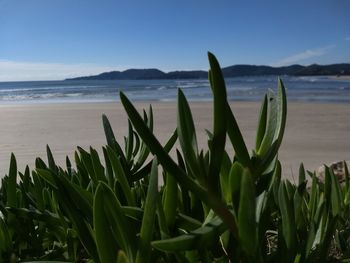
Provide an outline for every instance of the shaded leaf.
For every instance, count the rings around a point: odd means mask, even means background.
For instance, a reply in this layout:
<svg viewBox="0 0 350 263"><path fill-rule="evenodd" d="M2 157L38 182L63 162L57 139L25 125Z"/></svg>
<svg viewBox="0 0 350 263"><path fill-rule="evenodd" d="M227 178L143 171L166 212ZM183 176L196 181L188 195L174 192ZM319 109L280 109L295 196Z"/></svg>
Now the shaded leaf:
<svg viewBox="0 0 350 263"><path fill-rule="evenodd" d="M150 260L151 248L151 244L155 222L156 210L157 206L158 186L158 173L157 160L156 157L153 161L149 185L148 186L147 195L144 207L144 214L142 219L141 232L140 230L139 250L136 257L136 262L149 262Z"/></svg>
<svg viewBox="0 0 350 263"><path fill-rule="evenodd" d="M96 204L102 205L103 211L111 231L110 231L109 235L113 235L119 245L125 252L130 262L136 257L136 237L133 229L129 227L127 219L123 210L118 200L110 187L104 182L100 182L96 190L95 196ZM101 208L97 209L100 211Z"/></svg>
<svg viewBox="0 0 350 263"><path fill-rule="evenodd" d="M227 228L220 218L216 217L211 221L207 224L195 230L190 232L187 234L178 236L173 238L162 240L152 242L152 246L159 250L164 251L178 251L191 250L200 248L203 249L211 246L217 242L217 239Z"/></svg>
<svg viewBox="0 0 350 263"><path fill-rule="evenodd" d="M209 190L214 192L216 195L220 195L219 175L221 167L221 164L224 152L226 139L226 128L227 120L226 116L227 108L226 110L227 101L226 88L223 76L218 62L214 55L208 52L208 57L211 69L209 73L211 76L211 86L213 94L213 105L214 115L213 136L211 140L212 144L210 148L210 158L208 178L209 186Z"/></svg>
<svg viewBox="0 0 350 263"><path fill-rule="evenodd" d="M243 249L247 256L254 258L256 255L258 242L257 229L257 225L255 219L255 211L256 206L255 201L255 187L253 181L252 176L248 170L244 170L244 172L241 181L241 187L239 204L238 215L239 237L242 249Z"/></svg>
<svg viewBox="0 0 350 263"><path fill-rule="evenodd" d="M121 185L122 186L122 190L128 203L128 205L135 205L135 203L134 196L132 195L130 186L119 159L114 151L108 145L107 147L107 151L110 161L115 177Z"/></svg>

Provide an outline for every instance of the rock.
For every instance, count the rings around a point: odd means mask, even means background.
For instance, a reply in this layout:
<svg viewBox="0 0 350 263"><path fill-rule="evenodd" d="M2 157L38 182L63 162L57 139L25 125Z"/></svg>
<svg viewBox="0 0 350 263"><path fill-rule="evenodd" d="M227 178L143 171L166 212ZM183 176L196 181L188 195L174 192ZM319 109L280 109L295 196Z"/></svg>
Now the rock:
<svg viewBox="0 0 350 263"><path fill-rule="evenodd" d="M329 165L329 166L333 171L334 174L340 183L341 183L345 182L345 178L344 161L337 161L339 162L334 162ZM323 165L317 169L316 174L317 178L322 182L324 182L325 178L325 166ZM350 161L346 161L349 172L350 170Z"/></svg>

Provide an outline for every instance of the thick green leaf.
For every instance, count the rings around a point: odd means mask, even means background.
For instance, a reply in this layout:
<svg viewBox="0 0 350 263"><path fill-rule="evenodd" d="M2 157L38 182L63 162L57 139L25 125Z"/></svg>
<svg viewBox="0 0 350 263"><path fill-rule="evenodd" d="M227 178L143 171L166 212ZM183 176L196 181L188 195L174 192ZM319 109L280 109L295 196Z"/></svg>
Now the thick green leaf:
<svg viewBox="0 0 350 263"><path fill-rule="evenodd" d="M64 217L65 222L62 222L62 218L55 214L47 210L41 211L38 210L33 208L29 209L25 208L19 208L7 207L6 209L12 213L16 215L17 218L31 218L29 219L45 222L45 224L53 226L58 226L64 224L69 219L65 218Z"/></svg>
<svg viewBox="0 0 350 263"><path fill-rule="evenodd" d="M235 156L237 159L243 166L251 168L252 166L250 156L245 143L242 135L236 120L228 103L226 107L227 109L226 117L227 119L227 133L235 152Z"/></svg>
<svg viewBox="0 0 350 263"><path fill-rule="evenodd" d="M316 235L315 225L312 221L310 227L306 240L305 255L305 257L308 257L312 248Z"/></svg>
<svg viewBox="0 0 350 263"><path fill-rule="evenodd" d="M101 263L116 263L117 257L119 247L117 241L111 233L111 228L107 216L105 212L103 195L97 193L100 188L98 187L94 198L93 209L93 218L95 238L99 257Z"/></svg>
<svg viewBox="0 0 350 263"><path fill-rule="evenodd" d="M298 185L301 185L306 180L305 169L303 163L301 163L299 169L299 174Z"/></svg>
<svg viewBox="0 0 350 263"><path fill-rule="evenodd" d="M268 91L267 98L267 122L265 134L258 151L258 155L263 157L264 159L266 155L272 155L269 158L273 159L277 152L281 144L284 132L286 122L287 110L287 105L285 89L283 83L281 79L279 79L278 84L278 94L276 97L271 90Z"/></svg>
<svg viewBox="0 0 350 263"><path fill-rule="evenodd" d="M128 263L131 261L129 261L127 256L124 251L120 250L118 253L117 259L116 263Z"/></svg>
<svg viewBox="0 0 350 263"><path fill-rule="evenodd" d="M11 240L9 228L4 221L3 218L0 217L0 255L2 255L7 252L12 248L12 240ZM1 257L0 259L1 261Z"/></svg>
<svg viewBox="0 0 350 263"><path fill-rule="evenodd" d="M33 180L33 195L35 198L36 207L41 210L45 209L45 204L44 202L42 193L44 186L45 185L43 180L41 180L40 176L34 172L33 172L32 176ZM52 170L48 169L47 171L48 171L53 174Z"/></svg>
<svg viewBox="0 0 350 263"><path fill-rule="evenodd" d="M324 166L325 170L325 175L324 192L325 200L327 208L328 209L332 209L331 204L332 206L332 194L331 196L332 190L332 180L329 168L330 167Z"/></svg>
<svg viewBox="0 0 350 263"><path fill-rule="evenodd" d="M250 157L243 138L238 125L234 116L232 112L229 104L226 99L226 112L225 116L227 120L226 127L228 135L235 151L236 157L243 165L247 167L251 167ZM214 84L220 86L225 87L224 81L221 72L220 67L214 56L209 52L209 61L211 61L211 66L215 67L210 70L208 76L212 88ZM226 90L219 97L226 97ZM214 135L207 131L210 138ZM215 76L212 75L215 70ZM220 107L224 105L220 105Z"/></svg>
<svg viewBox="0 0 350 263"><path fill-rule="evenodd" d="M104 182L100 182L96 190L95 195L95 199L99 200L99 204L102 204L104 211L104 215L108 222L109 227L111 230L109 235L113 235L119 245L126 253L129 261L133 262L136 256L136 235L133 228L131 228L129 224L126 216L118 200L110 187Z"/></svg>
<svg viewBox="0 0 350 263"><path fill-rule="evenodd" d="M277 131L277 116L279 109L278 110L277 100L275 95L272 90L269 89L267 95L267 102L268 100L267 108L267 119L266 128L263 139L259 148L258 153L261 156L265 154L274 141L275 134Z"/></svg>
<svg viewBox="0 0 350 263"><path fill-rule="evenodd" d="M133 130L133 134L135 141L134 143L134 147L132 153L133 156L136 156L140 149L141 143L140 139L137 133L135 133L137 132Z"/></svg>
<svg viewBox="0 0 350 263"><path fill-rule="evenodd" d="M350 190L348 190L348 191L344 193L344 203L346 207L350 204Z"/></svg>
<svg viewBox="0 0 350 263"><path fill-rule="evenodd" d="M285 88L282 80L279 77L278 82L278 92L277 99L278 107L277 120L277 124L276 126L278 130L276 131L274 139L278 142L278 146L280 146L283 138L286 123L287 111L287 101Z"/></svg>
<svg viewBox="0 0 350 263"><path fill-rule="evenodd" d="M326 209L326 201L325 201L323 193L321 193L316 207L315 212L313 219L316 224L320 224L320 222L325 215L325 214L330 210Z"/></svg>
<svg viewBox="0 0 350 263"><path fill-rule="evenodd" d="M242 177L241 181L241 185L239 207L238 214L239 238L241 246L246 255L252 258L256 257L258 241L257 228L256 217L255 213L256 209L255 198L255 187L252 176L249 171L250 170L245 170Z"/></svg>
<svg viewBox="0 0 350 263"><path fill-rule="evenodd" d="M218 241L217 239L221 234L227 230L227 228L220 218L216 217L211 221L208 224L204 225L197 229L188 233L188 234L178 236L173 238L162 240L152 242L152 246L159 250L164 251L181 251L197 249L204 249L210 247Z"/></svg>
<svg viewBox="0 0 350 263"><path fill-rule="evenodd" d="M294 261L293 262L293 263L297 263L301 262L301 254L297 254L295 257Z"/></svg>
<svg viewBox="0 0 350 263"><path fill-rule="evenodd" d="M282 235L287 247L290 251L294 251L296 247L297 242L296 237L296 228L294 219L293 206L293 205L288 196L285 182L281 182L279 190L279 206L281 214L282 226Z"/></svg>
<svg viewBox="0 0 350 263"><path fill-rule="evenodd" d="M114 186L115 180L113 172L113 170L108 154L106 147L104 147L102 148L105 162L106 175L108 182L109 186L112 187Z"/></svg>
<svg viewBox="0 0 350 263"><path fill-rule="evenodd" d="M232 199L230 185L229 179L230 181L230 172L232 164L232 162L229 157L226 151L224 151L224 153L221 167L220 174L220 188L221 186L222 196L223 198L226 202L227 203L231 202Z"/></svg>
<svg viewBox="0 0 350 263"><path fill-rule="evenodd" d="M80 155L80 159L82 162L84 166L86 171L87 171L89 176L92 180L94 187L95 185L95 188L98 183L98 179L95 173L95 172L92 161L91 156L89 153L80 147L78 147L78 148Z"/></svg>
<svg viewBox="0 0 350 263"><path fill-rule="evenodd" d="M214 55L208 52L208 57L211 69L209 73L211 76L211 81L210 81L213 94L214 123L213 128L212 146L210 148L210 158L208 180L209 186L209 190L213 192L218 195L220 194L220 186L219 184L220 180L219 175L221 167L221 164L224 152L226 139L226 126L227 122L226 113L227 98L225 82L218 62Z"/></svg>
<svg viewBox="0 0 350 263"><path fill-rule="evenodd" d="M36 170L37 174L38 175L48 183L53 189L57 189L57 185L53 174L51 170L37 168ZM34 185L37 185L37 183L34 183ZM35 177L36 176L33 176L33 180Z"/></svg>
<svg viewBox="0 0 350 263"><path fill-rule="evenodd" d="M269 194L267 191L263 191L256 199L256 209L255 213L256 221L259 228L259 225L263 224L263 219L262 221L263 216L266 211L267 201L268 203Z"/></svg>
<svg viewBox="0 0 350 263"><path fill-rule="evenodd" d="M157 209L156 213L157 215L157 219L159 227L161 239L164 239L169 238L170 234L170 232L166 222L165 215L162 204L160 196L158 194L157 203Z"/></svg>
<svg viewBox="0 0 350 263"><path fill-rule="evenodd" d="M66 163L67 171L71 177L72 169L73 169L72 166L71 162L68 156L66 156Z"/></svg>
<svg viewBox="0 0 350 263"><path fill-rule="evenodd" d="M139 169L143 164L146 160L150 152L150 151L146 144L142 141L141 143L140 150L137 155L133 169L133 171L135 171ZM144 121L152 133L153 131L153 112L151 104L149 108L149 112L148 117L145 111L144 112Z"/></svg>
<svg viewBox="0 0 350 263"><path fill-rule="evenodd" d="M189 190L194 192L202 201L210 206L224 221L228 225L232 231L234 235L237 235L237 228L234 222L233 216L222 202L222 201L214 196L210 195L206 192L204 188L199 185L186 175L185 173L170 157L153 134L144 123L137 111L125 95L121 91L120 95L121 101L130 119L138 133L148 146L152 153L156 155L160 164L173 176L175 177L178 182Z"/></svg>
<svg viewBox="0 0 350 263"><path fill-rule="evenodd" d="M276 165L278 158L277 153L278 155L279 146L277 141L275 141L271 146L268 151L263 158L257 158L257 162L255 166L254 167L254 175L258 177L262 175L267 175L265 174L271 173Z"/></svg>
<svg viewBox="0 0 350 263"><path fill-rule="evenodd" d="M112 128L108 119L106 115L103 114L102 117L103 124L105 135L107 142L108 146L112 148L118 155L121 159L122 164L126 164L126 159L124 154L114 135Z"/></svg>
<svg viewBox="0 0 350 263"><path fill-rule="evenodd" d="M177 131L179 140L186 162L186 164L193 175L203 181L203 175L200 174L200 170L198 164L198 149L195 128L193 120L191 111L185 96L179 88L178 92L177 117Z"/></svg>
<svg viewBox="0 0 350 263"><path fill-rule="evenodd" d="M183 229L187 231L192 231L202 226L202 223L198 220L189 216L179 213L176 218L176 226L181 229Z"/></svg>
<svg viewBox="0 0 350 263"><path fill-rule="evenodd" d="M231 197L230 199L234 205L234 206L237 212L238 210L239 201L240 197L241 185L242 176L243 178L244 169L240 163L236 162L234 162L230 170L229 177L229 181L230 193Z"/></svg>
<svg viewBox="0 0 350 263"><path fill-rule="evenodd" d="M110 161L110 162L115 176L122 187L122 190L126 199L128 203L128 205L135 205L135 202L133 194L131 192L131 188L127 179L120 161L116 153L108 146L107 147L107 151Z"/></svg>
<svg viewBox="0 0 350 263"><path fill-rule="evenodd" d="M174 224L176 216L177 211L178 193L178 186L176 181L175 178L167 173L166 178L165 187L163 195L163 206L166 222L169 228L172 228Z"/></svg>
<svg viewBox="0 0 350 263"><path fill-rule="evenodd" d="M151 249L151 244L155 222L157 204L158 190L158 172L157 161L156 157L153 161L149 185L148 186L147 195L144 207L144 214L142 219L142 223L141 227L139 245L140 247L136 257L136 263L148 262L150 261Z"/></svg>
<svg viewBox="0 0 350 263"><path fill-rule="evenodd" d="M12 207L17 207L16 189L17 183L17 166L16 159L13 153L12 152L11 156L9 172L7 183L7 189L6 187L7 197L7 206Z"/></svg>
<svg viewBox="0 0 350 263"><path fill-rule="evenodd" d="M57 169L52 153L50 148L47 144L46 148L47 152L47 155L49 167L52 171L56 172Z"/></svg>
<svg viewBox="0 0 350 263"><path fill-rule="evenodd" d="M141 221L143 216L143 212L144 212L142 208L134 206L122 206L122 208L126 216L132 218L136 219Z"/></svg>
<svg viewBox="0 0 350 263"><path fill-rule="evenodd" d="M101 163L99 156L96 150L91 147L90 148L90 156L94 172L96 176L97 180L98 180L102 181L107 182L107 179L105 175L104 168Z"/></svg>
<svg viewBox="0 0 350 263"><path fill-rule="evenodd" d="M316 211L317 205L317 192L318 188L316 175L313 175L312 179L310 196L308 204L309 208L310 219L313 219Z"/></svg>
<svg viewBox="0 0 350 263"><path fill-rule="evenodd" d="M86 188L89 185L91 185L91 179L88 172L77 151L75 151L74 157L77 169L79 174L80 180L80 184L84 187Z"/></svg>
<svg viewBox="0 0 350 263"><path fill-rule="evenodd" d="M35 160L35 166L36 168L45 169L47 168L47 166L43 160L41 158L37 157Z"/></svg>
<svg viewBox="0 0 350 263"><path fill-rule="evenodd" d="M259 151L261 144L262 141L264 137L266 129L267 115L267 104L268 106L267 99L267 95L265 95L264 98L262 106L261 106L259 119L257 131L256 140L256 145L255 147L256 151Z"/></svg>
<svg viewBox="0 0 350 263"><path fill-rule="evenodd" d="M151 170L152 161L148 161L150 162L148 163L138 171L133 174L132 177L131 181L137 181L141 179L149 174ZM176 142L177 138L177 131L175 130L172 135L167 142L164 147L164 149L167 153L170 152L170 151ZM133 170L137 167L135 166L134 166Z"/></svg>
<svg viewBox="0 0 350 263"><path fill-rule="evenodd" d="M294 193L296 190L295 184L294 186L289 180L285 180L285 184L287 192L288 197L288 201L289 200L292 202L294 194Z"/></svg>
<svg viewBox="0 0 350 263"><path fill-rule="evenodd" d="M92 193L82 188L81 187L70 182L64 174L59 174L55 179L58 186L58 192L61 197L65 196L60 200L64 200L66 206L71 206L76 207L77 212L81 213L89 222L93 222L92 221L93 198Z"/></svg>
<svg viewBox="0 0 350 263"><path fill-rule="evenodd" d="M126 158L129 162L131 160L133 151L134 143L133 129L130 121L128 121L128 136L126 140Z"/></svg>
<svg viewBox="0 0 350 263"><path fill-rule="evenodd" d="M333 218L332 216L328 216L327 221L324 228L322 230L322 241L320 245L320 252L319 256L320 260L326 259L329 254L330 249L334 234L337 221L338 221L337 218Z"/></svg>
<svg viewBox="0 0 350 263"><path fill-rule="evenodd" d="M47 159L49 164L49 168L53 171L55 172L57 171L56 162L55 164L55 159L54 159L50 148L49 145L46 145Z"/></svg>
<svg viewBox="0 0 350 263"><path fill-rule="evenodd" d="M87 221L92 221L91 219L82 214L81 207L77 206L76 203L80 203L79 200L84 202L83 198L78 198L80 199L73 202L72 198L69 194L70 190L66 190L64 186L59 183L58 188L57 194L59 199L61 209L63 210L73 225L73 227L78 234L80 240L87 252L92 258L94 261L99 262L99 258L94 236L92 232L90 223ZM91 207L90 217L92 218L92 209Z"/></svg>
<svg viewBox="0 0 350 263"><path fill-rule="evenodd" d="M268 192L268 193L273 192L275 201L276 201L276 205L278 202L278 190L280 183L281 179L282 167L280 161L277 161L276 164L276 166L273 172L272 178L269 185Z"/></svg>
<svg viewBox="0 0 350 263"><path fill-rule="evenodd" d="M302 224L303 216L302 211L303 199L299 192L297 191L295 191L293 199L294 209L295 223L297 227L297 228Z"/></svg>
<svg viewBox="0 0 350 263"><path fill-rule="evenodd" d="M347 191L349 190L350 180L350 176L347 163L344 160L343 162L343 166L344 172L346 192Z"/></svg>
<svg viewBox="0 0 350 263"><path fill-rule="evenodd" d="M334 217L338 215L342 210L343 206L342 199L343 201L342 194L340 189L340 185L338 180L331 169L327 170L330 174L332 187L331 185L331 198L332 214Z"/></svg>

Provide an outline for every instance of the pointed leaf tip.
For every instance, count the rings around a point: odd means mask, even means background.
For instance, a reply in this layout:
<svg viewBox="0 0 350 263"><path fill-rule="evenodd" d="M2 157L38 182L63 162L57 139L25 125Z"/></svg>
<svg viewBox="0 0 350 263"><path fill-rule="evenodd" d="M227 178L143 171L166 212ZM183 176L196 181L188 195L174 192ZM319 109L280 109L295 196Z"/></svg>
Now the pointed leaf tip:
<svg viewBox="0 0 350 263"><path fill-rule="evenodd" d="M211 69L215 68L216 67L220 68L220 66L218 61L215 55L209 52L208 53L208 58Z"/></svg>

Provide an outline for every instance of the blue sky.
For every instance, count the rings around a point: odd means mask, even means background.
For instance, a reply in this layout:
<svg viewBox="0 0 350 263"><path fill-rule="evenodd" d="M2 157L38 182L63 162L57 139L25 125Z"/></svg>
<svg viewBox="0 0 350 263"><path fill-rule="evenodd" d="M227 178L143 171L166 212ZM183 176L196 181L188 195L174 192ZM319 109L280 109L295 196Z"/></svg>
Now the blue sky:
<svg viewBox="0 0 350 263"><path fill-rule="evenodd" d="M223 66L243 64L289 65L298 63L305 65L315 63L324 64L350 62L350 0L301 0L287 1L261 0L251 1L219 0L215 1L175 0L119 1L93 0L0 0L0 81L21 80L60 79L67 77L92 74L112 70L123 70L129 68L158 68L165 71L187 69L208 69L206 53L209 49L217 56Z"/></svg>

